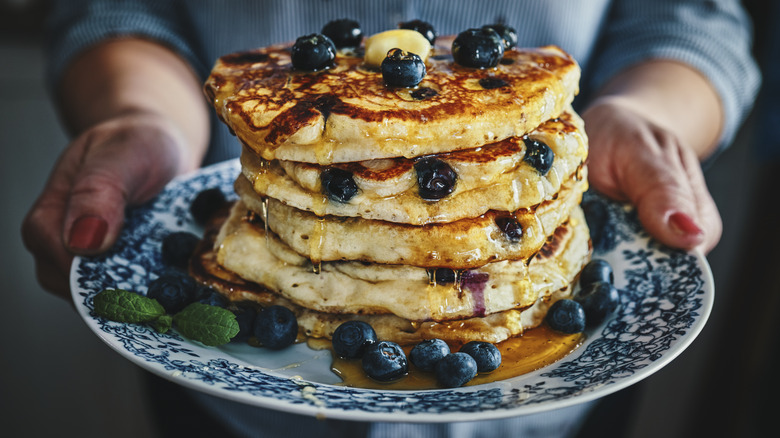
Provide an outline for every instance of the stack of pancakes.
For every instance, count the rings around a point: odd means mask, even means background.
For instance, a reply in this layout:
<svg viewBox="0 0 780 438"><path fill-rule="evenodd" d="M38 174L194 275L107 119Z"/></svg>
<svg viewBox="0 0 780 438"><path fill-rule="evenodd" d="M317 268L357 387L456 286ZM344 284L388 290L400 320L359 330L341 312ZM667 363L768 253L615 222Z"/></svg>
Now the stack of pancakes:
<svg viewBox="0 0 780 438"><path fill-rule="evenodd" d="M417 88L388 88L378 70L366 66L359 51L339 51L333 67L319 72L303 72L292 69L289 46L276 46L220 57L206 83L205 92L220 117L243 144L242 173L234 184L239 199L193 270L196 277L221 291L232 300L285 305L296 313L300 327L311 337L329 337L340 323L356 318L371 323L380 338L406 344L436 337L454 343L478 340L497 343L539 324L551 302L570 295L571 285L590 256L589 233L579 206L586 184L587 141L581 120L571 108L581 74L575 61L556 47L507 50L499 66L487 69L465 68L454 63L447 47L436 46L426 62L427 74ZM456 175L450 192L439 199L421 196L418 168L432 162L446 164ZM555 153L551 169L543 174L524 159L531 140L546 144ZM323 174L334 170L356 190L342 200L323 186Z"/></svg>

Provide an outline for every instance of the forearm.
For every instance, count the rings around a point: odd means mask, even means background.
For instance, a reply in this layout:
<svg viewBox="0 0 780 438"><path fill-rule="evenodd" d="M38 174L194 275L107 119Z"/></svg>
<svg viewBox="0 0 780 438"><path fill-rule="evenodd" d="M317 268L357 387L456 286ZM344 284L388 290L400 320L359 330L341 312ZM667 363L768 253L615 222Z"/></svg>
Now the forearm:
<svg viewBox="0 0 780 438"><path fill-rule="evenodd" d="M697 71L683 64L672 61L654 60L645 62L622 72L607 83L599 92L593 104L607 100L642 115L648 120L676 136L684 147L691 148L701 160L710 155L717 147L724 121L723 109L719 97L709 82Z"/></svg>
<svg viewBox="0 0 780 438"><path fill-rule="evenodd" d="M151 42L138 39L120 39L103 43L87 51L74 60L65 73L57 88L57 101L66 127L74 136L100 123L125 117L152 120L170 132L179 153L178 173L191 170L198 167L206 150L209 137L209 116L198 79L185 62L170 50Z"/></svg>

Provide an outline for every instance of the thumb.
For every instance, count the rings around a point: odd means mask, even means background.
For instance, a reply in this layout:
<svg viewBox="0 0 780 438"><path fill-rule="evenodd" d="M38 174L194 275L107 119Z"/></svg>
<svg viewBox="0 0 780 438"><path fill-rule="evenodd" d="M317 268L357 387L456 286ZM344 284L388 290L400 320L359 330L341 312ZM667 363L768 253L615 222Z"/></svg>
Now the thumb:
<svg viewBox="0 0 780 438"><path fill-rule="evenodd" d="M63 226L63 240L72 253L86 255L100 253L111 247L117 239L123 225L125 209L149 200L163 188L175 175L179 166L179 150L171 137L158 130L148 128L140 129L136 126L113 126L109 124L87 133L80 141L85 141L85 150L78 173L73 175Z"/></svg>

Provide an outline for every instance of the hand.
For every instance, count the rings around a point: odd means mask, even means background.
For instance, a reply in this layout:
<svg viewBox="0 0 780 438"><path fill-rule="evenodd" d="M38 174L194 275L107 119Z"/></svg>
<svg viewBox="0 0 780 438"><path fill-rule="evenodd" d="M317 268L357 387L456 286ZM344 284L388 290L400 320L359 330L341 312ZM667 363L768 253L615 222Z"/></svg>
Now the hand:
<svg viewBox="0 0 780 438"><path fill-rule="evenodd" d="M593 188L614 199L630 201L636 208L640 222L651 235L666 245L687 250L695 248L708 252L718 243L722 230L722 222L716 206L707 188L697 156L672 133L649 121L640 111L618 98L603 98L598 100L583 113L590 144L589 165L589 179Z"/></svg>
<svg viewBox="0 0 780 438"><path fill-rule="evenodd" d="M73 255L91 255L105 251L113 245L122 227L125 208L145 202L158 193L171 178L181 171L183 139L171 125L165 123L161 117L142 114L131 114L108 120L86 130L71 143L60 157L42 193L29 212L22 225L23 242L35 258L37 277L43 287L57 295L69 300L69 273Z"/></svg>

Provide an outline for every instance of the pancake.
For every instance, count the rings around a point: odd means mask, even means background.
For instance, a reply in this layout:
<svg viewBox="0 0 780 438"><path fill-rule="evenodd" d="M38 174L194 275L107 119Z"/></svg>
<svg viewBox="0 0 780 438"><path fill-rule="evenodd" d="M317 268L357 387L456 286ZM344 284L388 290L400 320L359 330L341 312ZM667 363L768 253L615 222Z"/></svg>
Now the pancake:
<svg viewBox="0 0 780 438"><path fill-rule="evenodd" d="M590 256L589 236L581 209L576 207L567 223L556 229L547 245L530 261L504 261L489 263L479 268L459 272L454 282L432 281L429 270L414 266L365 263L356 261L312 263L292 250L274 235L248 220L246 207L239 201L231 212L231 217L222 228L215 241L216 261L220 266L249 282L258 284L304 308L326 313L351 314L391 314L413 321L446 321L488 315L503 311L531 306L540 297L569 286Z"/></svg>
<svg viewBox="0 0 780 438"><path fill-rule="evenodd" d="M523 136L543 122L558 116L569 106L577 93L580 70L576 62L559 48L550 46L534 49L515 49L506 51L500 65L491 69L464 68L454 63L447 47L437 46L426 62L427 74L416 89L398 89L386 86L379 71L364 66L362 57L342 50L337 54L334 67L318 72L298 72L291 68L289 45L266 48L223 56L217 60L204 86L205 93L219 116L244 144L264 159L327 164L401 157L409 158L473 148L515 136Z"/></svg>
<svg viewBox="0 0 780 438"><path fill-rule="evenodd" d="M437 337L455 345L473 340L497 343L539 324L554 301L571 296L572 285L591 254L589 231L579 204L587 185L587 140L581 119L570 106L578 91L579 65L558 47L507 50L498 66L479 70L454 64L450 48L440 44L424 57L427 72L416 88L387 87L379 70L364 63L363 48L338 51L333 66L313 73L292 69L289 45L280 45L223 56L216 62L203 88L217 115L242 142L242 173L234 185L239 198L218 231L211 231L190 266L194 277L220 291L234 303L249 301L259 306L282 305L293 310L305 335L329 338L342 322L357 319L370 323L381 339L406 344ZM549 172L543 163L529 164L528 157L549 161L548 151L534 142L547 144L554 156ZM430 182L428 196L422 187Z"/></svg>
<svg viewBox="0 0 780 438"><path fill-rule="evenodd" d="M528 134L528 138L546 143L554 153L553 165L544 176L524 160L526 149L522 138L513 137L478 148L431 156L446 163L456 172L457 180L453 192L443 198L433 202L421 198L418 192L413 160L402 158L375 160L337 165L332 166L351 172L359 192L347 202L330 201L323 192L320 177L324 167L313 164L275 160L270 162L263 159L247 148L242 155L242 172L253 184L255 191L262 195L277 199L298 209L310 211L320 216L329 215L370 219L418 225L453 221L480 216L489 210L510 211L528 208L555 197L563 184L574 176L583 177L578 173L587 157L587 140L581 119L570 108L558 118L547 121Z"/></svg>
<svg viewBox="0 0 780 438"><path fill-rule="evenodd" d="M252 304L262 307L280 305L292 310L296 316L300 332L309 337L330 339L338 326L349 320L359 320L370 324L377 334L379 339L396 342L402 345L411 345L426 339L440 338L452 345L463 344L472 341L479 341L497 343L518 335L541 324L550 306L559 299L570 298L572 294L572 288L568 286L553 292L548 296L541 297L530 307L523 309L515 309L499 312L483 317L475 317L452 321L413 321L389 314L373 315L326 313L301 307L275 293L255 284L247 282L234 274L221 268L213 260L214 252L209 252L196 259L193 275L200 281L215 289L232 300L234 304Z"/></svg>
<svg viewBox="0 0 780 438"><path fill-rule="evenodd" d="M415 226L384 221L328 216L323 217L288 206L274 198L262 198L255 193L246 179L240 176L235 185L235 190L249 210L258 213L258 220L294 251L313 262L347 260L386 264L402 264L423 267L446 267L454 269L466 269L479 267L489 262L527 259L538 251L555 229L567 220L572 210L580 204L583 192L588 188L584 173L579 180L573 177L566 182L555 198L529 208L510 212L489 211L479 216L448 223ZM509 235L501 228L502 221L516 221L522 232Z"/></svg>

